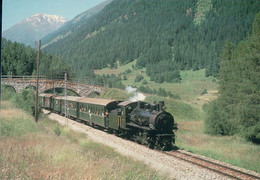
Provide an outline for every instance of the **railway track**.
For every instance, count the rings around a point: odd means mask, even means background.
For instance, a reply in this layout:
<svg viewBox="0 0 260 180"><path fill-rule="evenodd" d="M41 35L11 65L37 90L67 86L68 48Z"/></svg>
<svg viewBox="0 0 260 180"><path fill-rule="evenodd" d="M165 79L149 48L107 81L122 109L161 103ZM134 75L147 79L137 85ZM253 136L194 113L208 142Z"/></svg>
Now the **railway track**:
<svg viewBox="0 0 260 180"><path fill-rule="evenodd" d="M215 162L198 157L194 155L179 151L170 151L168 152L161 152L163 153L181 160L205 168L209 170L225 176L233 179L250 180L260 180L260 176L258 176L232 168Z"/></svg>

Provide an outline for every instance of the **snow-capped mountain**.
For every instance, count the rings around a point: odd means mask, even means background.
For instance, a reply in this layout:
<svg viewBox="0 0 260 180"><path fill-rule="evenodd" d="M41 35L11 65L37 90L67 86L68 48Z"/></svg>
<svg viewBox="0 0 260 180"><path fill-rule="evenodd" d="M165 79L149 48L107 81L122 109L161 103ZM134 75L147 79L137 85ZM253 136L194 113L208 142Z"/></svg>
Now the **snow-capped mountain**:
<svg viewBox="0 0 260 180"><path fill-rule="evenodd" d="M3 32L3 37L4 37L12 41L16 41L22 43L26 45L33 45L35 41L39 40L40 39L46 35L52 32L53 32L65 24L68 21L63 17L55 15L40 14L36 14L16 24L7 30Z"/></svg>

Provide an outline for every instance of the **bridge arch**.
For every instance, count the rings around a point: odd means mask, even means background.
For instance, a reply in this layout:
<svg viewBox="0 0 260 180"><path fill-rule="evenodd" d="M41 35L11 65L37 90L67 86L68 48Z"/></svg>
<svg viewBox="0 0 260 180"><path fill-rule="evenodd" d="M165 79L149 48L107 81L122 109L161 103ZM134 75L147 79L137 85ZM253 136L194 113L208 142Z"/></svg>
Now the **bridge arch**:
<svg viewBox="0 0 260 180"><path fill-rule="evenodd" d="M101 93L97 91L93 90L92 92L91 90L87 96L88 97L95 97L100 96Z"/></svg>
<svg viewBox="0 0 260 180"><path fill-rule="evenodd" d="M23 89L28 89L32 88L32 89L36 90L36 86L32 85L29 85L27 86Z"/></svg>
<svg viewBox="0 0 260 180"><path fill-rule="evenodd" d="M7 88L11 88L16 94L17 90L14 86L6 84L3 84L2 86Z"/></svg>
<svg viewBox="0 0 260 180"><path fill-rule="evenodd" d="M42 92L45 93L53 93L54 89L55 89L55 92L54 93L62 94L65 89L66 88L60 87L55 87L55 88L51 88L44 91ZM71 92L75 94L72 96L76 95L74 96L80 96L80 94L79 94L73 90L67 88L67 93L68 95L70 91Z"/></svg>

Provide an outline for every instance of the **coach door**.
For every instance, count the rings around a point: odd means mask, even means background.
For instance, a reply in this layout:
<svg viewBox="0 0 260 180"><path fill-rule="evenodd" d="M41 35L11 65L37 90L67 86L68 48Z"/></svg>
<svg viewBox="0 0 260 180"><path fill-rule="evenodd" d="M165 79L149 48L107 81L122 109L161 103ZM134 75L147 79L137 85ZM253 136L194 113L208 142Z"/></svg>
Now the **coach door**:
<svg viewBox="0 0 260 180"><path fill-rule="evenodd" d="M118 116L118 128L122 127L121 126L121 116Z"/></svg>

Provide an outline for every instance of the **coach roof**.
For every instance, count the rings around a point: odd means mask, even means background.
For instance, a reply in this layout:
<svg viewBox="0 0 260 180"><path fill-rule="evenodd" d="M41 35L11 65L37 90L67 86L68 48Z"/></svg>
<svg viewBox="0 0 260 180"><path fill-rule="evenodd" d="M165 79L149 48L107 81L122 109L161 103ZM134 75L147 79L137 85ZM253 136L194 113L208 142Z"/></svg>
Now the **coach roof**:
<svg viewBox="0 0 260 180"><path fill-rule="evenodd" d="M63 100L74 101L78 101L78 100L83 98L84 97L70 96L66 96L68 97L64 96L61 98L59 98Z"/></svg>
<svg viewBox="0 0 260 180"><path fill-rule="evenodd" d="M107 105L110 103L115 102L119 102L115 100L104 99L90 98L81 98L83 99L79 99L78 102L83 103L93 104L106 106Z"/></svg>

